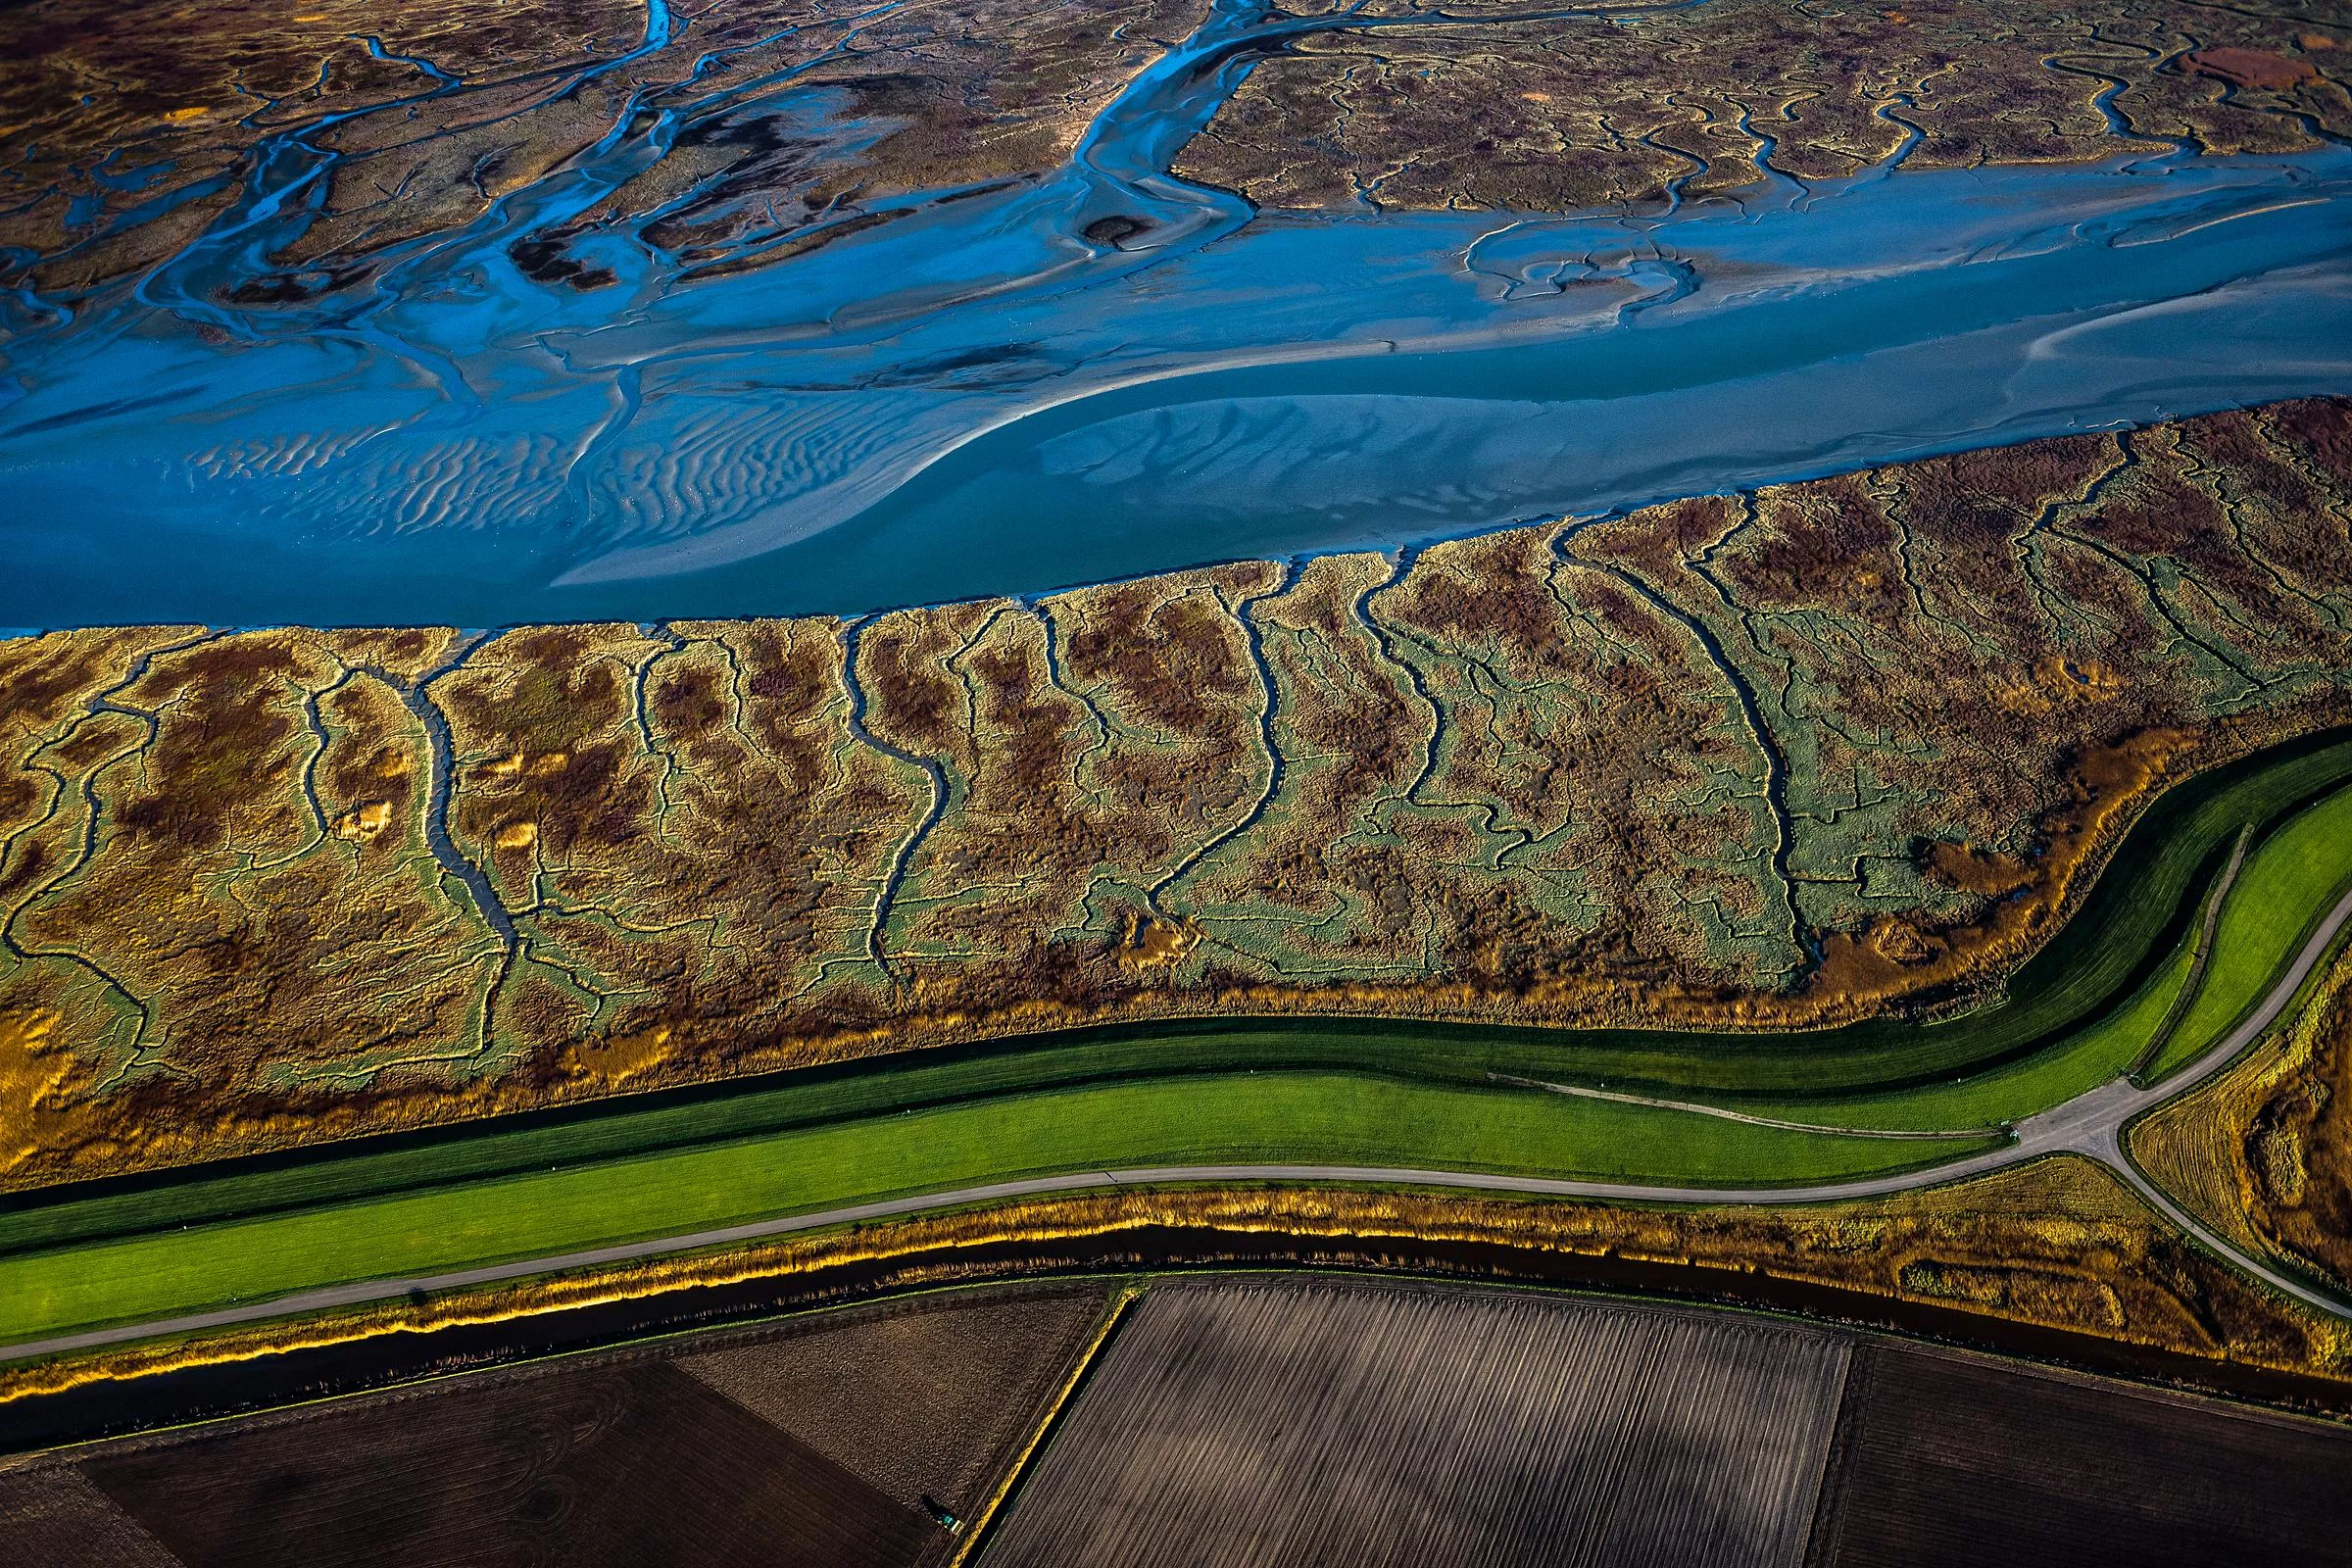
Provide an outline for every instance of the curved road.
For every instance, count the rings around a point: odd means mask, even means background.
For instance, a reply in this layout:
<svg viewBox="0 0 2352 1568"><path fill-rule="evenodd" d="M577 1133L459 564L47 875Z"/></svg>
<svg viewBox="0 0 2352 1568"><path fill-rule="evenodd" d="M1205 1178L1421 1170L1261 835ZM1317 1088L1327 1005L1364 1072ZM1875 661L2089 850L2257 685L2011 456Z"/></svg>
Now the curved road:
<svg viewBox="0 0 2352 1568"><path fill-rule="evenodd" d="M2276 1022L2352 916L2352 887L2347 887L2251 1014L2198 1059L2160 1088L2142 1089L2122 1077L2015 1125L2008 1147L1931 1168L1854 1181L1792 1188L1736 1189L1652 1186L1459 1171L1365 1166L1270 1164L1201 1165L1064 1173L910 1196L681 1235L421 1277L362 1281L188 1314L0 1346L3 1361L200 1331L588 1267L622 1263L841 1225L1028 1197L1172 1183L1365 1183L1593 1199L1700 1203L1800 1204L1880 1197L1961 1180L2055 1153L2076 1153L2111 1169L2167 1219L2233 1266L2308 1305L2337 1317L2352 1317L2352 1302L2313 1288L2248 1255L2184 1210L2132 1164L2122 1150L2122 1132L2132 1118L2215 1076Z"/></svg>

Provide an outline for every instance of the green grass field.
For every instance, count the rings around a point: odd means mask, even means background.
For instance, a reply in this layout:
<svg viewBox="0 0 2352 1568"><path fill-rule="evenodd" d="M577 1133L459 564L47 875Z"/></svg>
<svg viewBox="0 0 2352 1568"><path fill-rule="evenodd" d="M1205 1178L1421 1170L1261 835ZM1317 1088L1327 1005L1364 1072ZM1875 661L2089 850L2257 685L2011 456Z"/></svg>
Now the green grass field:
<svg viewBox="0 0 2352 1568"><path fill-rule="evenodd" d="M0 1259L0 1340L21 1341L75 1328L172 1315L351 1280L424 1274L1050 1172L1161 1165L1277 1161L1462 1169L1665 1183L1776 1184L1892 1170L1990 1148L1990 1142L1925 1143L1799 1134L1667 1110L1511 1089L1467 1089L1322 1072L1195 1075L990 1101L469 1184Z"/></svg>
<svg viewBox="0 0 2352 1568"><path fill-rule="evenodd" d="M2244 823L2266 826L2224 905L2210 963L2166 1061L2218 1038L2264 989L2352 868L2352 741L2291 748L2172 792L2133 833L2076 921L2014 978L2009 999L1969 1016L1926 1025L1892 1020L1807 1036L1594 1034L1349 1020L1223 1020L1083 1033L896 1058L318 1151L17 1200L0 1212L0 1340L179 1314L351 1280L434 1273L1049 1172L1199 1163L1327 1163L1476 1170L1684 1187L1804 1185L1941 1163L1994 1145L1990 1139L1892 1140L1758 1127L1714 1116L1493 1085L1490 1072L1714 1102L1765 1116L1865 1129L1965 1130L2022 1118L2110 1079L2133 1062L2186 979L2196 906Z"/></svg>

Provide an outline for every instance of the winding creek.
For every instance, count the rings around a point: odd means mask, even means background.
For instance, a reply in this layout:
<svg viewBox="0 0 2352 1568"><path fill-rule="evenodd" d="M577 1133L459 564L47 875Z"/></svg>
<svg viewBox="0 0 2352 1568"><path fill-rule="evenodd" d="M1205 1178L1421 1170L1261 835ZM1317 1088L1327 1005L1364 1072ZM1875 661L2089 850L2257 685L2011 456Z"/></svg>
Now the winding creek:
<svg viewBox="0 0 2352 1568"><path fill-rule="evenodd" d="M330 116L264 138L228 210L175 256L133 283L73 306L21 293L0 306L1 624L507 622L829 612L1047 589L1240 557L1406 546L1537 517L1588 514L1931 454L2352 388L2352 149L2232 159L2156 148L2104 165L1918 172L1900 163L1812 186L1771 171L1737 199L1554 216L1266 213L1167 172L1258 58L1310 29L1446 25L1445 17L1286 16L1255 0L1216 0L1207 18L1102 108L1062 169L1027 180L876 202L894 220L727 275L695 274L625 228L593 233L572 251L616 279L587 292L526 275L514 247L570 222L710 115L770 116L847 154L888 129L848 119L837 87L645 88L614 133L467 225L395 246L363 284L306 301L228 305L314 218L336 155L314 144ZM654 0L639 49L590 69L608 73L671 44L689 25ZM417 60L418 93L366 114L467 89L448 68Z"/></svg>

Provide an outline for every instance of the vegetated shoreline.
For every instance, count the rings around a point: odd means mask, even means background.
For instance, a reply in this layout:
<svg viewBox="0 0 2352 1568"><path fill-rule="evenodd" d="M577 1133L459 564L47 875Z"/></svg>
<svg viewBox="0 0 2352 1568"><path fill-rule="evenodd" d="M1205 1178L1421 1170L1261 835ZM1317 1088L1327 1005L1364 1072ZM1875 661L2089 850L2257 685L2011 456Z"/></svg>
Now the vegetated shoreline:
<svg viewBox="0 0 2352 1568"><path fill-rule="evenodd" d="M882 222L857 239L847 239L855 221L831 224L802 237L811 239L820 232L845 240L840 251L822 247L799 252L817 272L798 273L781 280L797 307L801 296L814 296L810 308L822 316L840 308L853 311L908 309L926 316L924 326L932 326L921 300L908 304L871 298L865 288L852 286L845 295L835 297L833 282L844 273L858 283L893 275L897 268L906 264L910 254L918 258L953 244L956 216L962 215L963 223L988 224L1001 240L1029 226L1014 216L1027 210L1033 222L1039 209L1058 220L1046 225L1057 243L1043 246L1043 254L992 280L1010 288L1057 276L1070 263L1068 249L1075 243L1084 243L1088 269L1113 278L1124 278L1133 268L1147 264L1117 246L1083 240L1090 217L1098 221L1122 215L1129 221L1149 221L1155 232L1152 250L1177 251L1188 228L1193 239L1241 225L1247 220L1248 206L1235 198L1211 199L1204 187L1187 186L1168 177L1167 163L1182 141L1164 145L1164 130L1175 125L1203 123L1216 101L1229 95L1237 81L1214 67L1211 62L1234 58L1235 50L1250 56L1278 51L1284 43L1305 32L1332 30L1357 31L1370 28L1402 25L1413 30L1445 25L1443 19L1428 16L1363 17L1351 11L1313 17L1257 18L1248 14L1248 8L1229 8L1230 13L1207 20L1182 43L1169 39L1169 51L1138 70L1124 68L1116 74L1124 79L1100 105L1090 125L1072 150L1071 160L1037 181L1011 182L995 191L958 186L914 204L928 209L931 216L905 223ZM451 470L434 466L439 460L419 452L393 467L373 470L373 478L360 477L369 471L366 466L355 471L350 488L326 493L336 498L319 502L318 516L342 518L384 506L386 498L425 492L432 498L421 510L436 517L447 516L446 508L477 523L495 519L499 526L486 532L468 525L444 529L443 550L456 550L466 537L496 532L502 547L482 557L466 557L467 565L432 567L422 565L402 551L354 565L337 566L328 557L314 553L306 559L300 550L277 558L270 572L287 572L302 591L294 597L292 613L302 613L304 604L318 604L328 592L329 567L340 580L336 591L348 600L355 594L362 607L405 570L420 573L425 582L436 585L446 612L436 618L476 621L485 617L485 599L477 594L456 597L460 584L469 589L487 581L499 555L535 554L543 558L553 555L550 565L567 568L560 580L573 584L573 597L553 596L550 617L581 602L575 590L586 587L589 579L631 572L647 563L641 552L655 552L652 558L683 568L698 563L712 565L735 559L755 545L756 539L710 540L702 548L681 557L674 553L675 539L662 540L676 530L669 527L643 538L634 529L621 531L613 541L617 549L584 561L574 559L579 549L576 509L538 496L532 478L510 476L509 483L523 485L536 505L516 505L503 483L486 492L500 498L486 504L496 510L483 513L484 497L472 497L470 505L460 506L454 491L466 488L447 482ZM266 295L294 284L294 277L273 268L260 272L252 262L271 250L301 249L301 236L313 216L307 203L289 202L284 181L302 182L319 178L326 185L340 185L344 179L335 167L342 160L335 152L304 144L296 127L279 125L270 139L262 167L272 178L256 177L232 196L232 214L220 221L229 233L240 235L241 244L229 248L219 234L207 234L205 243L188 246L202 261L175 269L168 265L158 270L182 272L174 281L192 297L185 304L201 302L205 318L226 308L219 296L226 284L228 299L235 299L238 285L260 287ZM164 527L154 509L141 500L117 496L101 501L86 474L84 483L76 487L77 518L86 528L101 511L121 517L151 559L146 575L162 590L151 601L154 619L175 619L184 614L235 618L251 612L236 607L253 604L240 593L271 573L253 570L250 553L258 549L254 538L246 537L235 571L221 574L209 600L192 602L183 595L193 581L216 573L219 558L206 532ZM491 241L519 220L529 228L528 216L548 211L538 204L563 201L556 191L567 186L576 188L591 167L609 160L628 161L632 151L616 141L562 160L540 179L525 182L534 195L516 191L502 199L501 207L463 225L474 236L469 243L452 239L424 256L458 258L480 271ZM635 439L626 445L629 451L685 445L692 423L667 420L657 413L664 399L650 399L641 405L635 391L621 392L622 381L634 389L637 375L633 368L613 381L613 395L621 404L604 437L584 448L580 462L588 467L602 467L605 453L620 445L619 432L628 431ZM604 318L607 310L592 293L584 298L580 290L542 274L535 285L529 278L543 273L556 257L542 254L536 264L526 263L520 272L510 273L493 263L487 270L493 289L510 283L536 312L553 312L564 324L560 330L592 333L609 323ZM286 301L273 309L234 317L250 331L255 362L270 358L264 351L286 326L341 318L335 303L321 299L290 313ZM2159 157L2162 141L2134 135L2120 137L2090 127L2097 122L2086 122L2087 140L2072 149L2080 154L2100 150L2115 158L2130 156ZM981 581L1000 555L995 539L987 533L964 538L957 551L961 563L956 569L973 584ZM473 333L463 326L443 327L446 336L424 331L411 347L435 358L444 354L466 358L484 351L485 345L467 342ZM632 506L653 506L668 492L670 474L654 483L636 469L625 466L611 470L612 487L630 496ZM2339 389L2323 377L2288 381L2271 378L2267 372L2263 380L2242 382L2237 397L2283 396L2295 393L2323 393ZM1797 189L1794 180L1771 168L1771 157L1781 140L1781 134L1759 134L1756 139L1749 172L1786 195ZM863 483L851 483L847 476L839 476L847 489L828 495L831 488L796 493L788 487L774 496L771 505L796 508L806 501L828 511L845 504ZM2027 158L2022 161L1995 157L1992 166L2011 173L2043 177L2078 166L2076 158ZM367 422L378 432L366 444L372 450L389 443L400 445L399 427L408 421L393 416L408 404L398 393L392 406L379 410ZM119 605L129 590L125 579L134 574L116 569L96 592L78 589L75 596L83 606ZM623 269L632 272L629 282L641 285L675 267L676 260L656 249L634 259ZM561 254L568 240L585 236L564 223L546 224L543 220L536 238L516 248ZM623 598L604 598L607 612L617 618L643 618L661 612L658 604L638 598L634 590ZM217 520L229 527L252 511L249 491L224 492L225 504L215 503L206 508ZM344 455L340 438L316 440L307 435L299 437L302 449L324 469L335 469ZM735 484L803 467L802 464L776 464L761 460L730 465ZM1603 510L1599 505L1546 507L1530 498L1505 504L1486 514L1488 518L1533 515L1547 510ZM672 597L667 600L671 613L695 610L708 613L743 609L748 600L704 599L699 602ZM925 570L932 552L894 552L897 558L879 574L885 583L910 570ZM350 548L408 529L387 513L378 528L357 530L344 536L344 544ZM923 360L917 359L911 369L878 361L858 379L888 385L885 375L915 375L921 385ZM276 385L280 396L292 397L317 388L307 380L307 363L302 370L288 372L291 379L275 380L265 373L262 385ZM138 442L148 434L144 421L107 431L91 430L103 443ZM657 51L670 43L666 19L649 15L645 49ZM2044 427L2053 435L2102 421L2087 412L2075 417L2053 418ZM1662 185L1657 193L1666 200L1666 211L1642 221L1675 221L1682 205L1679 183L1671 196ZM2106 414L2119 417L2151 417L2160 406L2142 401L2126 407L2109 407ZM985 353L1027 346L1001 342L989 327L978 328L973 339ZM779 579L786 586L808 575L805 563L782 564L763 590ZM658 335L665 345L673 346L689 328L682 318L664 320ZM1886 387L1891 384L1925 384L1932 378L1900 375L1879 378L1880 397L1874 407L1885 410ZM1892 122L1871 126L1901 146L1905 158L1914 148L1915 136L1897 133ZM203 361L195 360L201 378L213 380L224 375L256 373L256 365L245 365L234 372L219 365L202 371ZM529 355L508 353L503 359L506 376L528 374ZM526 579L499 584L487 602L530 591ZM610 279L611 270L574 259L563 264L576 280L584 271L602 272ZM1394 311L1377 312L1373 327L1392 319L1418 316L1422 313L1401 304ZM43 380L73 374L82 368L69 352ZM169 509L176 518L182 508L198 508L185 490L175 485ZM274 427L255 432L253 440L267 444L291 439L286 433ZM210 471L200 463L184 469L192 484L209 485ZM914 421L895 408L881 416L881 423L902 427ZM2093 271L2111 270L2127 253L2109 250ZM1881 453L1886 458L1924 455L1925 448L1898 446ZM952 194L979 198L977 208L945 207ZM667 374L672 397L684 396L679 370L673 365ZM1263 309L1263 300L1243 300L1241 315L1252 318ZM72 561L74 552L70 542L52 547L51 558ZM839 369L827 367L816 383L819 389L832 386ZM2087 87L2087 82L2076 75L2053 79L2066 88ZM791 345L780 340L769 343L771 355L788 357ZM87 312L60 331L79 330L93 317ZM490 370L476 368L469 372L477 384L495 378ZM809 386L804 382L786 384L787 391L806 397ZM1951 356L1936 356L1947 373L1957 373ZM1864 182L1874 199L1886 182L1873 179ZM939 306L934 298L930 303L952 320L957 313L950 306ZM1062 352L1079 359L1093 358L1092 350L1074 349ZM1168 567L1181 564L1166 558L1144 558L1155 564ZM993 580L996 585L1018 591L1025 586L1017 581ZM679 104L670 111L695 119L698 111ZM614 62L607 61L589 68L592 74L611 70ZM1928 421L1931 429L1945 429L1946 421L1940 415ZM215 444L234 444L236 438L224 429ZM1628 501L1646 492L1634 489L1616 492ZM2233 339L2234 333L2205 333L2207 340ZM768 259L777 261L792 242L767 253ZM398 99L377 105L377 109L392 109L409 101ZM338 269L327 267L308 270L322 275L332 275ZM998 290L988 287L977 291L987 300L994 300ZM597 361L599 355L584 352L576 357L579 362ZM1834 221L1829 216L1807 217L1808 223ZM453 79L448 85L461 96L468 90ZM1319 331L1309 330L1308 337L1328 336L1329 322ZM722 403L735 395L731 390L719 392L715 401ZM1563 211L1584 214L1585 204L1575 203ZM1046 285L1057 291L1069 286L1065 279ZM948 232L925 228L934 222L945 222ZM1202 308L1187 314L1203 318L1211 313ZM2323 158L2333 151L2321 142L2318 152ZM936 358L941 347L927 344L924 348ZM104 342L80 356L106 351ZM353 107L343 111L343 115L371 112ZM1505 203L1516 211L1545 211ZM534 538L532 546L518 547L518 539ZM633 366L636 362L623 350L622 363ZM751 606L763 603L761 595L749 597ZM2041 291L2029 287L2022 292L2038 298ZM356 270L364 277L370 269L363 263ZM657 298L667 300L673 291L660 290ZM689 508L684 515L693 516L705 508ZM1290 546L1269 544L1265 548L1278 552ZM2292 134L2292 141L2310 140L2307 134ZM1943 225L1930 220L1924 227L1937 230ZM773 305L766 311L753 310L757 316L772 315ZM2047 68L2035 67L2034 74L2047 75ZM701 268L689 268L677 277L700 271ZM1966 158L1955 161L1964 167L1978 160ZM877 208L867 216L879 219L884 209ZM357 303L340 306L341 311L355 311ZM910 209L897 205L890 210L904 214ZM2196 233L2196 229L2180 229L2181 237ZM2288 222L2300 222L2300 216L2290 215ZM1072 373L1057 367L1054 375ZM1932 153L1922 155L1920 162L1932 161ZM555 321L548 321L548 330L559 330ZM954 582L954 574L934 579ZM1812 177L1821 178L1827 172L1817 170ZM361 618L375 618L362 609ZM1140 220L1131 216L1139 212L1149 216ZM863 457L854 467L866 467ZM1791 334L1776 334L1788 342ZM1899 156L1889 146L1888 157ZM738 276L737 283L754 281ZM426 98L440 96L438 88ZM67 401L79 402L78 393ZM397 385L399 377L385 376ZM697 394L709 399L709 390ZM584 363L574 367L584 372Z"/></svg>
<svg viewBox="0 0 2352 1568"><path fill-rule="evenodd" d="M2285 1118L2300 1115L2315 1123L2335 1106L2322 1063L2342 1047L2340 1032L2352 1005L2352 932L2348 932L2278 1028L2226 1068L2132 1119L2124 1130L2127 1157L2190 1212L2239 1248L2313 1289L2345 1295L2347 1270L2331 1264L2327 1242L2341 1244L2341 1232L2328 1223L2328 1202L2340 1200L2340 1185L2322 1174L2328 1141L2301 1127L2283 1149L2279 1147ZM2281 1230L2280 1219L2299 1220L2299 1235ZM2270 1162L2282 1153L2292 1160L2280 1170ZM2321 1204L2317 1213L2302 1210L2314 1199Z"/></svg>
<svg viewBox="0 0 2352 1568"><path fill-rule="evenodd" d="M0 650L34 732L10 788L18 812L0 875L31 891L15 916L0 1053L50 1082L0 1161L22 1188L922 1047L1091 1026L1254 1013L1599 1029L1812 1029L1887 1012L1965 1007L2052 935L2119 836L2168 782L2349 714L2334 625L2311 617L2349 568L2305 511L2336 495L2347 404L2309 401L2131 436L2093 436L1587 524L1528 528L1411 559L1325 558L1293 575L1273 564L1036 605L989 601L879 622L758 621L512 634L83 634ZM1771 1088L1762 1051L1733 1069L1620 1058L1609 1077L1717 1090ZM2285 496L2240 540L2205 476L2222 471ZM2252 608L2221 619L2147 589L2173 555L2199 564L2189 593ZM2104 633L2083 641L2048 586L2052 570ZM2292 552L2309 535L2284 588L2248 552Z"/></svg>
<svg viewBox="0 0 2352 1568"><path fill-rule="evenodd" d="M1795 1036L1627 1034L1371 1019L1218 1017L1110 1026L957 1046L933 1046L825 1065L643 1093L16 1193L0 1200L0 1256L458 1184L1004 1097L1208 1071L1340 1070L1417 1082L1484 1087L1492 1071L1604 1084L1754 1108L1791 1098L1812 1103L1948 1083L1954 1075L1994 1070L2056 1048L2069 1034L2124 1003L2173 953L2251 803L2263 807L2256 838L2352 777L2352 728L2307 735L2175 785L2146 809L2051 941L2017 972L2003 1001L1983 1011L1943 1022L1880 1021ZM1925 1035L1960 1048L1890 1064L1890 1049ZM1759 1061L1757 1047L1791 1040L1811 1049ZM2116 874L2145 867L2159 874L2156 891ZM1742 1085L1738 1069L1754 1063L1775 1077ZM1851 1075L1840 1085L1823 1085L1838 1067ZM1695 1072L1655 1071L1659 1059ZM2096 984L2077 986L2086 966Z"/></svg>

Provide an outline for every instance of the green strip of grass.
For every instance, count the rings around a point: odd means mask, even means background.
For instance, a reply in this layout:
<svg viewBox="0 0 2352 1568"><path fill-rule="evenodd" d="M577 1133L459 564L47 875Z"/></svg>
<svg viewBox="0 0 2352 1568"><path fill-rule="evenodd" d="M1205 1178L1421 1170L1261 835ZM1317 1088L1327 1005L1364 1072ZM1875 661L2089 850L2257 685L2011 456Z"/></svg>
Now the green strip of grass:
<svg viewBox="0 0 2352 1568"><path fill-rule="evenodd" d="M2272 982L2301 949L2313 927L2352 878L2352 788L2304 810L2270 836L2250 858L2224 905L2204 984L2174 1035L2143 1077L2156 1084L2208 1052L2258 1004Z"/></svg>
<svg viewBox="0 0 2352 1568"><path fill-rule="evenodd" d="M422 1275L1052 1172L1201 1163L1326 1163L1457 1169L1690 1185L1769 1185L1830 1180L1954 1158L1992 1145L1820 1137L1668 1110L1524 1091L1412 1084L1367 1076L1298 1072L1187 1076L994 1100L264 1217L122 1239L0 1259L0 1340L21 1341L113 1323L151 1320L354 1280Z"/></svg>
<svg viewBox="0 0 2352 1568"><path fill-rule="evenodd" d="M2315 923L2352 879L2352 787L2304 808L2277 825L2242 866L2222 908L2205 972L2178 1027L2142 1079L2152 1084L2197 1059L2254 1007L2302 947ZM2015 1065L1972 1076L1946 1087L1925 1087L1891 1096L1791 1102L1785 1118L1859 1128L1958 1128L2013 1122L2073 1098L2128 1070L2156 1036L2193 967L2194 930L2184 933L2166 963L2122 1006L2053 1049Z"/></svg>

